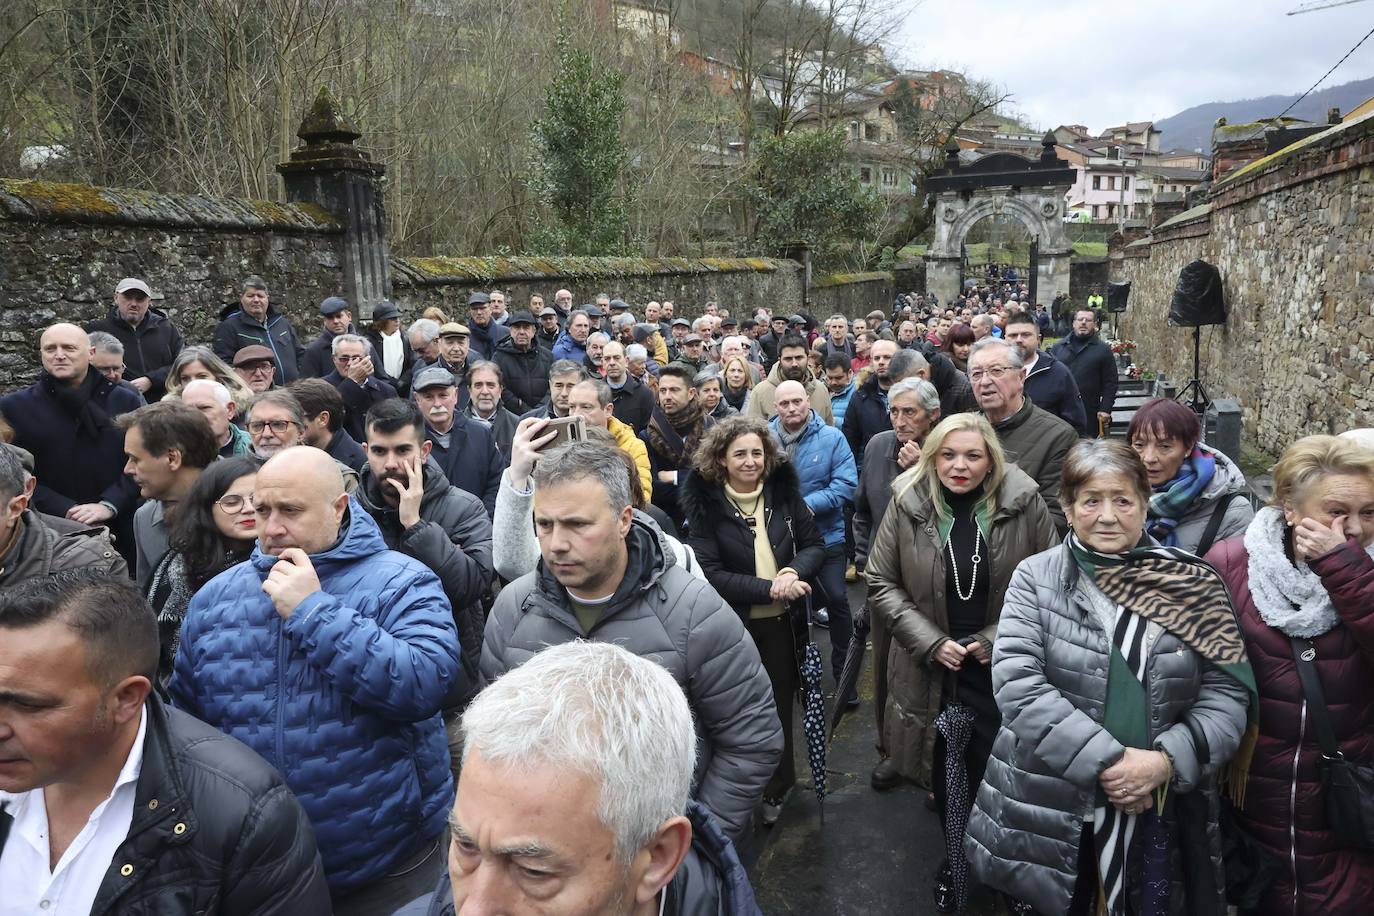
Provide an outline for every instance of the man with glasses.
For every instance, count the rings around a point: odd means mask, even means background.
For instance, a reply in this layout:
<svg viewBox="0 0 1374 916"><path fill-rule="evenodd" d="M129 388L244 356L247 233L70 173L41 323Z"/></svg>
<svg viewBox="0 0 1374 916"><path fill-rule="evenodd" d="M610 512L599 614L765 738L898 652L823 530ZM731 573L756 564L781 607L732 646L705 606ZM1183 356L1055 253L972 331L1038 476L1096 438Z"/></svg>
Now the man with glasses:
<svg viewBox="0 0 1374 916"><path fill-rule="evenodd" d="M305 425L304 413L297 398L286 390L273 390L257 395L249 409L247 427L253 446L253 452L258 458L267 459L288 448L301 444Z"/></svg>
<svg viewBox="0 0 1374 916"><path fill-rule="evenodd" d="M1020 348L1007 340L986 338L974 344L969 357L969 376L979 408L995 429L1009 460L1013 461L1036 482L1062 537L1069 528L1058 498L1061 468L1066 454L1078 439L1074 428L1058 417L1034 405L1024 394L1023 361Z"/></svg>
<svg viewBox="0 0 1374 916"><path fill-rule="evenodd" d="M235 372L256 395L270 390L275 386L276 362L271 350L261 345L250 345L239 350L233 357L233 367Z"/></svg>
<svg viewBox="0 0 1374 916"><path fill-rule="evenodd" d="M360 442L364 440L364 423L367 412L373 405L398 396L395 387L376 375L370 343L362 336L354 334L341 334L334 338L331 347L334 370L323 378L338 390L345 404L344 428L353 439Z"/></svg>
<svg viewBox="0 0 1374 916"><path fill-rule="evenodd" d="M164 313L151 307L151 290L143 280L136 278L124 278L117 284L111 309L105 317L89 324L87 332L103 332L111 335L122 344L127 382L150 403L159 400L165 392L166 376L174 359L184 346L182 335Z"/></svg>
<svg viewBox="0 0 1374 916"><path fill-rule="evenodd" d="M141 392L124 378L126 370L124 345L112 334L101 331L91 331L89 335L92 348L92 356L90 365L106 379L138 395L140 401L147 403Z"/></svg>

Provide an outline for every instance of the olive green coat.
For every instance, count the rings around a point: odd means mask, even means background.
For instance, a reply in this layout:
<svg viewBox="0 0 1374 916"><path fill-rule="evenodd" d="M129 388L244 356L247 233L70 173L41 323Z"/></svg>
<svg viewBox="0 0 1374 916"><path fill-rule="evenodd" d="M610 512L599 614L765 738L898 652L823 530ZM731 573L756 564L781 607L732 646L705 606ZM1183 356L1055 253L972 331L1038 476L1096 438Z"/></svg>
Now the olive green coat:
<svg viewBox="0 0 1374 916"><path fill-rule="evenodd" d="M945 544L927 489L912 470L894 480L892 501L871 544L866 571L869 611L890 636L887 664L887 694L882 743L902 775L929 788L936 733L933 723L941 708L945 668L936 669L931 660L932 652L950 633L945 597L946 585ZM1005 592L1014 569L1023 560L1059 543L1052 517L1033 480L1016 466L1009 463L995 506L986 520L984 562L990 562L991 575L986 626L976 634L990 655Z"/></svg>

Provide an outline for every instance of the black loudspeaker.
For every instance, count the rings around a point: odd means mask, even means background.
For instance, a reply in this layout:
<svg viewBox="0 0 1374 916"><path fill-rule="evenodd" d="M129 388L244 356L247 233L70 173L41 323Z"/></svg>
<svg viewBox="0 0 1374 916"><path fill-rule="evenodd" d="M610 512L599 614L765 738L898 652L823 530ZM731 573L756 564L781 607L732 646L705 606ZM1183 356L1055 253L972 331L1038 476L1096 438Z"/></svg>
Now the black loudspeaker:
<svg viewBox="0 0 1374 916"><path fill-rule="evenodd" d="M1168 317L1168 325L1190 327L1225 324L1226 314L1221 276L1216 267L1199 259L1185 266L1181 271L1173 296Z"/></svg>
<svg viewBox="0 0 1374 916"><path fill-rule="evenodd" d="M1132 283L1128 282L1110 282L1107 287L1106 304L1107 310L1112 313L1124 313L1127 308L1127 303Z"/></svg>

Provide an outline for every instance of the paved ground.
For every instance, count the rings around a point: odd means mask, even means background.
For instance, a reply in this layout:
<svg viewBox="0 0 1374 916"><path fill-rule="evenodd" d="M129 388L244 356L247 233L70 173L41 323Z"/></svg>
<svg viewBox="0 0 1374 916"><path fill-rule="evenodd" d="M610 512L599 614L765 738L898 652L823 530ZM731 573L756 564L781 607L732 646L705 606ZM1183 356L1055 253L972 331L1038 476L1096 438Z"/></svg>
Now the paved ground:
<svg viewBox="0 0 1374 916"><path fill-rule="evenodd" d="M869 773L876 762L871 665L867 661L860 685L861 706L842 721L831 746L827 767L829 789L822 818L813 790L800 727L797 723L799 785L787 800L780 820L772 829L758 828L753 849L745 852L759 903L766 916L879 916L935 913L931 892L934 871L944 855L943 837L935 815L924 807L924 792L910 786L880 794L869 786ZM967 911L976 916L990 916L1000 909L983 893ZM813 637L828 660L828 632L815 627ZM865 597L862 585L850 586L851 606L860 607ZM827 693L834 689L827 671Z"/></svg>

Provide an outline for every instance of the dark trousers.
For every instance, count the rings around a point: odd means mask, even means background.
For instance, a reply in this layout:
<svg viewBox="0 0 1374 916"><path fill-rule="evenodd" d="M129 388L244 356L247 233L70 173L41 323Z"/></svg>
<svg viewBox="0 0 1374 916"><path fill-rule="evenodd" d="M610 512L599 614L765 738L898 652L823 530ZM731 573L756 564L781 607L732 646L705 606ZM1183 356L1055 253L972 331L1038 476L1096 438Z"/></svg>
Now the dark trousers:
<svg viewBox="0 0 1374 916"><path fill-rule="evenodd" d="M854 507L852 503L846 503L844 510L846 559L848 563L854 563L856 559L856 544L853 531L853 525Z"/></svg>
<svg viewBox="0 0 1374 916"><path fill-rule="evenodd" d="M823 593L820 598L828 612L833 675L838 681L853 631L853 624L844 574L846 569L845 545L841 543L825 547L825 560L818 574L818 584Z"/></svg>
<svg viewBox="0 0 1374 916"><path fill-rule="evenodd" d="M415 853L395 865L391 872L370 884L347 893L333 897L334 916L374 916L393 913L404 905L433 892L440 876L447 867L447 830L440 836L422 845Z"/></svg>
<svg viewBox="0 0 1374 916"><path fill-rule="evenodd" d="M793 708L798 685L797 662L795 640L788 614L770 618L747 620L747 630L754 641L771 684L776 708L783 729L784 745L781 758L764 791L764 799L777 802L795 783Z"/></svg>

